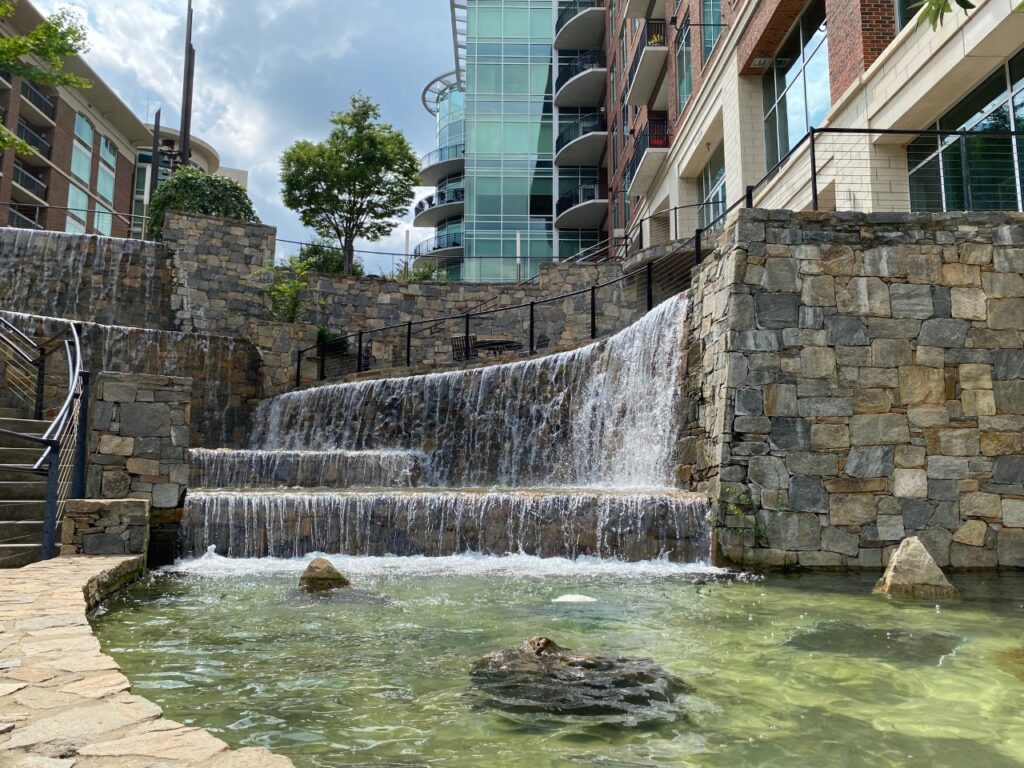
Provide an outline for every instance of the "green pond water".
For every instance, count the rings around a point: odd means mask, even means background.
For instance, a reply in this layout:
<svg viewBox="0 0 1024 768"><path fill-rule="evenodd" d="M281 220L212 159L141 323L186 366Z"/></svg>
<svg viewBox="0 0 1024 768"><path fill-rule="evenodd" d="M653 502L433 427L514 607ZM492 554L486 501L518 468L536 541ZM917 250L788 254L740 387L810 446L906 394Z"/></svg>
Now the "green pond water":
<svg viewBox="0 0 1024 768"><path fill-rule="evenodd" d="M158 574L116 599L93 623L105 650L119 661L138 693L159 703L171 719L207 728L235 747L264 746L293 758L298 766L825 766L1024 766L1024 575L970 575L955 579L965 599L940 605L890 601L870 595L874 577L818 575L736 579L665 563L570 562L529 558L331 558L355 583L360 591L316 597L300 594L295 583L306 561L232 560L209 556ZM692 691L671 710L630 724L515 714L489 708L473 693L468 669L475 659L540 633L570 648L649 658L689 683ZM596 603L552 603L568 593L596 598Z"/></svg>

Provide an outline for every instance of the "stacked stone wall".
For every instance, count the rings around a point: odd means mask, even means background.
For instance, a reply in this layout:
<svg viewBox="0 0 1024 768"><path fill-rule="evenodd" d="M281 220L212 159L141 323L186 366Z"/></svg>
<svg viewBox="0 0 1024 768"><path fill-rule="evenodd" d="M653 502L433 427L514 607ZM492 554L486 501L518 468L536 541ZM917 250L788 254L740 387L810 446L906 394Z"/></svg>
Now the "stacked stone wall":
<svg viewBox="0 0 1024 768"><path fill-rule="evenodd" d="M940 565L961 568L1024 567L1024 217L1019 214L853 214L744 211L716 255L694 279L694 354L701 358L702 379L690 389L693 432L683 444L716 500L719 555L742 565L881 568L904 537L919 535Z"/></svg>

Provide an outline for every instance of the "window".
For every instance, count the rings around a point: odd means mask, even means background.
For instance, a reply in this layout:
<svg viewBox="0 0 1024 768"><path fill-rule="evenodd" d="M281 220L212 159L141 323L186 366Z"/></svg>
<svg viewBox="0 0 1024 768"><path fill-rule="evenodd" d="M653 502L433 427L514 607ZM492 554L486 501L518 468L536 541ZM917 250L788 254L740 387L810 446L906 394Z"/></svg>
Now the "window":
<svg viewBox="0 0 1024 768"><path fill-rule="evenodd" d="M71 169L73 174L87 185L91 182L91 170L92 162L91 153L78 142L74 142L72 148Z"/></svg>
<svg viewBox="0 0 1024 768"><path fill-rule="evenodd" d="M117 163L118 151L116 146L112 140L107 137L103 136L100 142L100 159L112 168L116 169Z"/></svg>
<svg viewBox="0 0 1024 768"><path fill-rule="evenodd" d="M84 223L88 219L89 201L88 193L73 184L69 186L68 201L68 216L77 220L84 229Z"/></svg>
<svg viewBox="0 0 1024 768"><path fill-rule="evenodd" d="M94 228L98 233L106 236L110 236L112 232L113 217L111 211L107 208L101 205L97 205L94 217Z"/></svg>
<svg viewBox="0 0 1024 768"><path fill-rule="evenodd" d="M897 29L901 30L906 27L917 13L919 0L895 0L895 8Z"/></svg>
<svg viewBox="0 0 1024 768"><path fill-rule="evenodd" d="M71 234L76 234L80 235L86 233L85 225L72 218L70 216L66 218L65 232Z"/></svg>
<svg viewBox="0 0 1024 768"><path fill-rule="evenodd" d="M106 166L101 164L98 170L97 181L96 185L99 196L113 205L114 200L115 184L115 176Z"/></svg>
<svg viewBox="0 0 1024 768"><path fill-rule="evenodd" d="M676 42L677 113L681 115L692 93L691 27L688 14L684 21Z"/></svg>
<svg viewBox="0 0 1024 768"><path fill-rule="evenodd" d="M914 212L935 212L957 210L1024 210L1024 139L1003 135L986 135L1021 131L1024 127L1024 51L1021 51L942 117L930 128L948 131L971 131L975 135L922 136L907 147L911 208Z"/></svg>
<svg viewBox="0 0 1024 768"><path fill-rule="evenodd" d="M809 127L821 124L831 107L827 32L824 0L813 0L779 50L763 80L766 152L767 168L771 170L808 133Z"/></svg>
<svg viewBox="0 0 1024 768"><path fill-rule="evenodd" d="M702 205L699 212L699 224L701 228L707 228L723 214L727 205L726 200L727 194L726 189L724 144L720 144L714 152L698 178L698 194ZM714 225L716 229L721 226L721 221Z"/></svg>
<svg viewBox="0 0 1024 768"><path fill-rule="evenodd" d="M703 63L707 61L715 47L721 34L722 25L721 6L721 0L703 0L702 15Z"/></svg>
<svg viewBox="0 0 1024 768"><path fill-rule="evenodd" d="M92 124L80 113L76 115L75 126L75 136L83 142L88 148L92 148L94 136L94 130Z"/></svg>

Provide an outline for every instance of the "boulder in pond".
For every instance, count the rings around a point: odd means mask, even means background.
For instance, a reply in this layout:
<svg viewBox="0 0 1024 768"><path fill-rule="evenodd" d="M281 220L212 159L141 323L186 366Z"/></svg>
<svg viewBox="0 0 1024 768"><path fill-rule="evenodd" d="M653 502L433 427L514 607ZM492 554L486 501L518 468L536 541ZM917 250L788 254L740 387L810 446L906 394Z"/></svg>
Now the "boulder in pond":
<svg viewBox="0 0 1024 768"><path fill-rule="evenodd" d="M351 586L351 582L333 566L331 562L324 558L316 558L308 566L300 578L299 585L304 591L311 593L317 593Z"/></svg>
<svg viewBox="0 0 1024 768"><path fill-rule="evenodd" d="M546 637L535 637L520 645L492 653L474 663L471 669L471 682L482 705L516 715L528 717L531 723L546 719L562 722L577 721L618 724L631 726L656 720L674 720L681 714L686 695L691 691L687 684L648 659L606 656L564 648Z"/></svg>
<svg viewBox="0 0 1024 768"><path fill-rule="evenodd" d="M933 558L919 538L911 537L903 541L892 557L883 577L875 586L874 593L903 598L935 600L958 598L958 592L949 582Z"/></svg>

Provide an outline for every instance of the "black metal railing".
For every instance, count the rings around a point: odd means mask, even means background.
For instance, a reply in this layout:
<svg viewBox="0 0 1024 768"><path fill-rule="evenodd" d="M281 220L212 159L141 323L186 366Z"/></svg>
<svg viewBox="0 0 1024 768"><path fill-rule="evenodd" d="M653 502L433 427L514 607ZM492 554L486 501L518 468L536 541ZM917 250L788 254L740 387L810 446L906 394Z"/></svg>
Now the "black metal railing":
<svg viewBox="0 0 1024 768"><path fill-rule="evenodd" d="M440 163L456 160L465 159L466 147L464 143L449 146L438 149L424 156L421 161L421 168L426 169Z"/></svg>
<svg viewBox="0 0 1024 768"><path fill-rule="evenodd" d="M43 226L36 220L24 214L13 206L9 208L8 225L15 228L27 229L42 230Z"/></svg>
<svg viewBox="0 0 1024 768"><path fill-rule="evenodd" d="M43 526L42 559L51 559L57 555L58 529L65 501L70 498L84 498L85 492L88 428L89 374L84 368L80 327L70 322L61 333L38 345L26 334L4 318L0 318L0 353L8 362L15 363L20 376L6 376L9 391L24 399L31 400L36 421L43 421L47 410L45 396L49 360L58 359L61 351L66 365L66 387L62 387L55 413L42 437L1 429L0 434L18 443L24 443L27 452L38 450L38 458L33 461L0 465L5 472L46 478L46 494ZM30 535L1 543L32 543ZM34 392L25 392L34 382Z"/></svg>
<svg viewBox="0 0 1024 768"><path fill-rule="evenodd" d="M414 253L415 257L425 257L438 251L463 247L464 237L464 233L460 232L455 232L436 236L421 243L415 248Z"/></svg>
<svg viewBox="0 0 1024 768"><path fill-rule="evenodd" d="M582 116L560 132L556 141L556 154L574 141L588 134L608 131L608 121L605 113L593 113Z"/></svg>
<svg viewBox="0 0 1024 768"><path fill-rule="evenodd" d="M657 20L649 19L644 21L644 26L641 32L639 44L631 65L629 75L629 82L631 86L638 70L643 54L648 47L663 46L667 45L666 31L667 29L665 20Z"/></svg>
<svg viewBox="0 0 1024 768"><path fill-rule="evenodd" d="M589 182L581 185L560 196L556 204L556 215L560 216L572 208L585 203L597 200L606 200L607 198L603 186L596 182Z"/></svg>
<svg viewBox="0 0 1024 768"><path fill-rule="evenodd" d="M40 179L26 170L20 165L16 163L13 168L13 181L24 189L41 199L45 200L47 196L48 186Z"/></svg>
<svg viewBox="0 0 1024 768"><path fill-rule="evenodd" d="M585 11L596 8L604 8L604 0L574 0L569 3L560 11L556 21L556 35L574 18Z"/></svg>
<svg viewBox="0 0 1024 768"><path fill-rule="evenodd" d="M639 133L634 142L633 154L626 172L625 188L629 189L646 152L652 149L670 149L672 141L671 131L669 121L664 118L652 118Z"/></svg>
<svg viewBox="0 0 1024 768"><path fill-rule="evenodd" d="M56 105L53 99L27 80L22 79L21 86L21 95L51 120L54 120L56 115Z"/></svg>
<svg viewBox="0 0 1024 768"><path fill-rule="evenodd" d="M430 195L418 203L415 208L415 216L418 216L427 211L438 207L451 204L464 202L465 196L465 192L464 188L460 187L459 188L443 190Z"/></svg>
<svg viewBox="0 0 1024 768"><path fill-rule="evenodd" d="M556 92L560 90L571 80L582 73L595 69L602 69L606 67L606 58L604 52L598 51L589 51L583 53L560 67L556 83Z"/></svg>
<svg viewBox="0 0 1024 768"><path fill-rule="evenodd" d="M34 148L45 158L50 159L52 154L52 145L40 134L30 126L21 118L18 119L17 136Z"/></svg>

